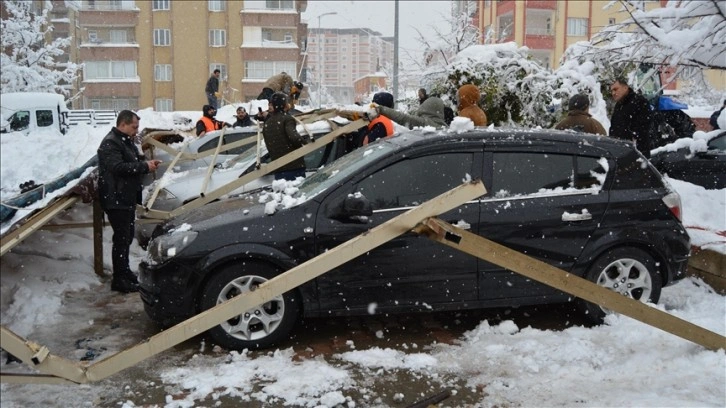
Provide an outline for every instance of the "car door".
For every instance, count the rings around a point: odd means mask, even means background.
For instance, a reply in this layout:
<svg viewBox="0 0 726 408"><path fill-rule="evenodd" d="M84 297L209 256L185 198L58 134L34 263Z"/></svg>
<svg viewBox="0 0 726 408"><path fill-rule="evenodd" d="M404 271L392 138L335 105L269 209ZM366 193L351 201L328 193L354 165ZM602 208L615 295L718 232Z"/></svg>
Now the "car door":
<svg viewBox="0 0 726 408"><path fill-rule="evenodd" d="M538 145L535 140L522 145L511 144L489 145L485 157L485 183L489 191L481 203L481 219L479 235L565 270L570 270L574 262L582 251L605 212L609 201L607 191L602 185L606 177L607 159L601 157L597 151L591 151L589 155L583 152L583 145L574 149L549 143ZM557 293L554 289L486 261L479 260L481 300L494 304L509 305L518 303L517 298L522 299L522 303L532 303Z"/></svg>
<svg viewBox="0 0 726 408"><path fill-rule="evenodd" d="M402 235L318 278L320 306L324 310L337 309L341 310L360 309L364 310L371 305L381 308L406 308L419 309L450 306L477 300L477 263L475 258L410 232ZM393 218L411 208L463 183L464 179L481 173L481 143L476 147L455 149L451 147L401 154L384 165L368 170L326 197L316 218L316 246L319 254ZM373 213L366 222L357 224L330 218L326 209L333 208L347 196L354 193L362 194L372 203ZM471 225L475 230L479 220L479 203L471 202L440 216L446 221Z"/></svg>

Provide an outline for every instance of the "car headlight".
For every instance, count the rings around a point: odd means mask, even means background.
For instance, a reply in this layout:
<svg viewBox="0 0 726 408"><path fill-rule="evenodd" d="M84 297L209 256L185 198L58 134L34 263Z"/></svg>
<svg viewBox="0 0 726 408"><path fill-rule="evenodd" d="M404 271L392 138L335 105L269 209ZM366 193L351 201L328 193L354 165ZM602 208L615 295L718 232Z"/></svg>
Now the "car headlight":
<svg viewBox="0 0 726 408"><path fill-rule="evenodd" d="M195 240L198 234L196 231L186 230L188 231L174 231L169 234L160 236L154 239L149 246L148 251L149 260L154 264L162 263L178 254Z"/></svg>

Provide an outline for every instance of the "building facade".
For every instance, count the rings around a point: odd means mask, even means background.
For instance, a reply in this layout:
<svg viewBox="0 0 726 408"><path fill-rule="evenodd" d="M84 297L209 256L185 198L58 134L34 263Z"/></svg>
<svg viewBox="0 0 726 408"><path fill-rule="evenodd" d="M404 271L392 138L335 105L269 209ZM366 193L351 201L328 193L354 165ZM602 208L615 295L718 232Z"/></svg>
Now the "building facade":
<svg viewBox="0 0 726 408"><path fill-rule="evenodd" d="M478 5L479 27L482 35L481 42L485 44L515 41L520 46L527 46L532 56L544 66L550 68L557 68L561 58L568 47L579 41L589 41L594 35L605 27L625 20L630 16L618 6L605 9L610 0L567 1L561 0L479 0ZM705 74L711 83L719 89L726 89L726 73L711 71ZM647 10L666 6L668 0L647 0L642 2ZM666 89L677 89L678 83L674 82L667 85ZM664 72L663 80L670 74Z"/></svg>
<svg viewBox="0 0 726 408"><path fill-rule="evenodd" d="M141 109L150 107L158 111L199 110L206 101L204 90L207 81L214 69L221 69L220 88L224 104L256 99L265 81L274 74L285 71L297 79L302 65L302 49L307 36L306 25L301 23L300 15L307 7L307 0L142 0L83 0L78 2L53 1L54 25L58 34L71 36L75 39L67 58L84 66L74 90L83 91L72 107L87 109Z"/></svg>
<svg viewBox="0 0 726 408"><path fill-rule="evenodd" d="M389 37L384 37L378 32L362 28L342 29L320 28L309 28L305 61L306 73L303 80L315 91L321 89L339 103L353 103L361 97L353 83L371 75L385 72L389 78L392 71L393 53L393 39Z"/></svg>

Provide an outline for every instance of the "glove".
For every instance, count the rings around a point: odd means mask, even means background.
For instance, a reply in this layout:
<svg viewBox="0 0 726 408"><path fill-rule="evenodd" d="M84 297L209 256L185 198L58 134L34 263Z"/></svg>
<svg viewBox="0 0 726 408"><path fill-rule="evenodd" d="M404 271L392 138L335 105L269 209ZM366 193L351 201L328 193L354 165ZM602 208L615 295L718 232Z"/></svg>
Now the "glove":
<svg viewBox="0 0 726 408"><path fill-rule="evenodd" d="M214 95L217 99L218 98L221 96L220 92L215 92Z"/></svg>
<svg viewBox="0 0 726 408"><path fill-rule="evenodd" d="M368 120L372 120L376 118L380 114L379 109L379 105L376 103L371 103L369 109L366 113L365 111L365 116Z"/></svg>

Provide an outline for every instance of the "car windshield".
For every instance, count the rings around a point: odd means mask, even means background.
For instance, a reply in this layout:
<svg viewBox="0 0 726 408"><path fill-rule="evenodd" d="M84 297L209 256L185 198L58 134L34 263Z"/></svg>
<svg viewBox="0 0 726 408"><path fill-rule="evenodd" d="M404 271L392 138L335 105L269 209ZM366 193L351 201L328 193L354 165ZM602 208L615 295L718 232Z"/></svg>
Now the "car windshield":
<svg viewBox="0 0 726 408"><path fill-rule="evenodd" d="M352 174L359 172L362 168L395 150L395 146L388 143L377 143L373 146L358 149L342 157L334 162L330 165L322 168L312 175L305 179L299 187L300 196L304 196L308 199L312 198Z"/></svg>

